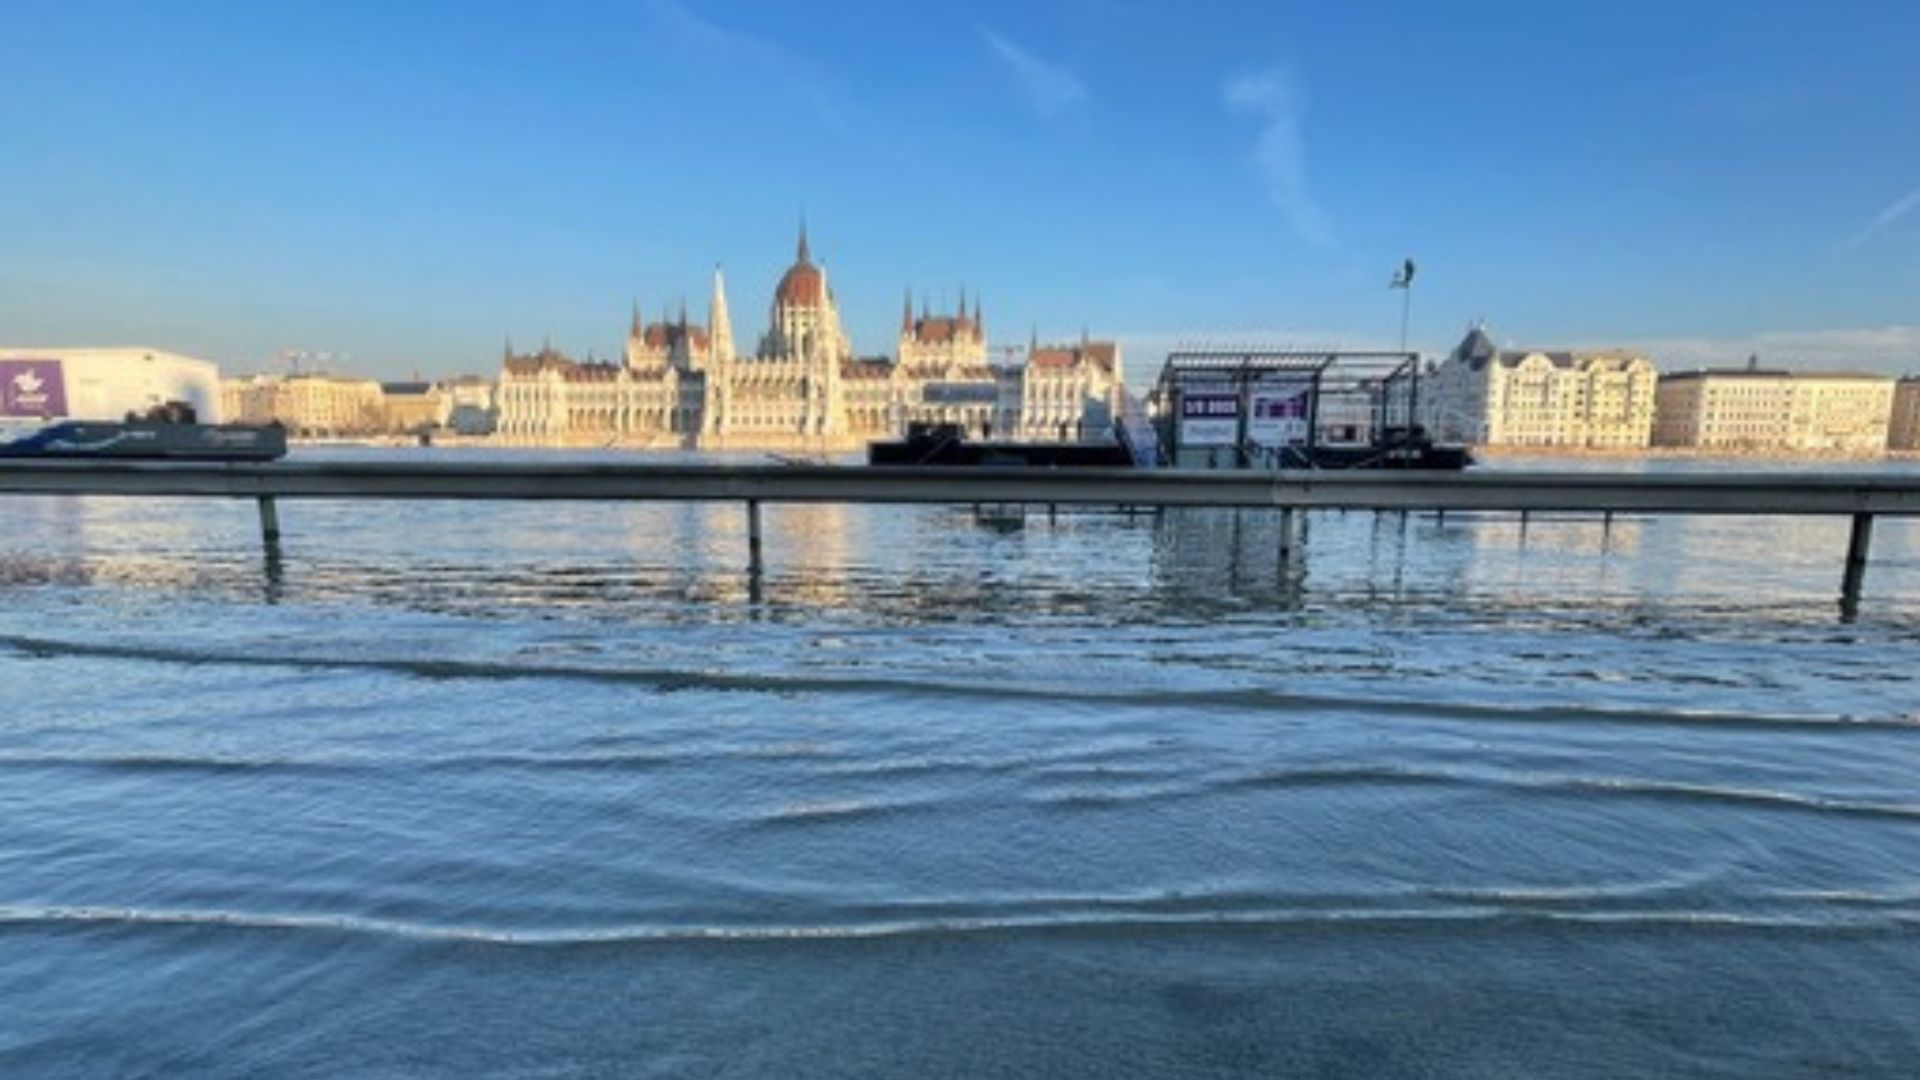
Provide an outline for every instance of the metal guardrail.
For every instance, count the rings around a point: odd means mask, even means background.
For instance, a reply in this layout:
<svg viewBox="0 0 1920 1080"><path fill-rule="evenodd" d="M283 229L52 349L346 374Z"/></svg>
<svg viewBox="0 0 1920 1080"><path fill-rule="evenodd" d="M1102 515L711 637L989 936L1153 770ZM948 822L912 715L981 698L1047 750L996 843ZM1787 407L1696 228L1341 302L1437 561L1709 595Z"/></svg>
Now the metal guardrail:
<svg viewBox="0 0 1920 1080"><path fill-rule="evenodd" d="M1920 515L1920 478L1855 475L1542 473L1528 472L1254 472L1250 471L827 466L295 462L252 464L35 460L0 462L0 493L40 494L370 499L760 501L774 502L1111 504L1144 507L1230 507L1543 511L1773 515Z"/></svg>
<svg viewBox="0 0 1920 1080"><path fill-rule="evenodd" d="M1293 510L1320 509L1671 514L1848 516L1853 521L1840 601L1844 614L1856 610L1875 516L1920 516L1920 477L1738 473L1662 474L1497 472L1237 472L1173 470L623 464L410 462L278 462L258 464L21 460L0 462L0 494L257 498L264 536L270 545L279 541L278 499L740 501L748 509L751 569L760 569L759 503L981 504L1112 505L1140 508L1206 507L1279 509L1283 516L1281 558L1291 552Z"/></svg>

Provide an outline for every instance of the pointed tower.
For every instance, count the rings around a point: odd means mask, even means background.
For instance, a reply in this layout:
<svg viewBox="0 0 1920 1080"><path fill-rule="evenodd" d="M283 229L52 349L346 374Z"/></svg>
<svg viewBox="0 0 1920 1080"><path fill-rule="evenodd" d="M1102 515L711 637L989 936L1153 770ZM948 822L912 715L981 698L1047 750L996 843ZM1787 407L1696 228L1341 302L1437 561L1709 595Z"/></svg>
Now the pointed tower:
<svg viewBox="0 0 1920 1080"><path fill-rule="evenodd" d="M901 330L903 336L910 334L913 328L913 317L911 299L911 290L910 285L905 291Z"/></svg>
<svg viewBox="0 0 1920 1080"><path fill-rule="evenodd" d="M800 265L810 265L810 254L805 217L803 213L800 219L796 261Z"/></svg>
<svg viewBox="0 0 1920 1080"><path fill-rule="evenodd" d="M984 326L984 320L980 295L976 293L974 299L974 307L972 319L974 338L978 341L985 341Z"/></svg>
<svg viewBox="0 0 1920 1080"><path fill-rule="evenodd" d="M730 362L734 357L730 318L727 305L722 267L716 263L713 275L713 289L709 315L709 343L711 359L718 363Z"/></svg>
<svg viewBox="0 0 1920 1080"><path fill-rule="evenodd" d="M642 338L644 329L642 321L641 308L636 297L632 303L629 336L630 340L637 340Z"/></svg>

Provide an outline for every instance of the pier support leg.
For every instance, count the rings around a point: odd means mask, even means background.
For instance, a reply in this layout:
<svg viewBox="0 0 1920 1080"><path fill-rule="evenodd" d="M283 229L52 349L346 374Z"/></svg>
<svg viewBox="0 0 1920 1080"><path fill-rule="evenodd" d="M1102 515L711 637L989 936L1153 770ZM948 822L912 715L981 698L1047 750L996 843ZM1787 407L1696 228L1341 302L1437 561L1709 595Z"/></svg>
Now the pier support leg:
<svg viewBox="0 0 1920 1080"><path fill-rule="evenodd" d="M281 538L281 530L275 498L271 496L258 496L257 501L263 542L271 550L277 549Z"/></svg>
<svg viewBox="0 0 1920 1080"><path fill-rule="evenodd" d="M1857 513L1852 516L1849 542L1844 571L1840 602L1842 621L1853 621L1857 616L1862 584L1868 561L1873 521L1872 514Z"/></svg>
<svg viewBox="0 0 1920 1080"><path fill-rule="evenodd" d="M746 503L748 532L749 573L756 583L763 573L763 545L760 506L759 499L749 499Z"/></svg>
<svg viewBox="0 0 1920 1080"><path fill-rule="evenodd" d="M1280 509L1278 555L1280 563L1283 567L1290 563L1293 556L1295 524L1295 510L1291 507L1284 507Z"/></svg>

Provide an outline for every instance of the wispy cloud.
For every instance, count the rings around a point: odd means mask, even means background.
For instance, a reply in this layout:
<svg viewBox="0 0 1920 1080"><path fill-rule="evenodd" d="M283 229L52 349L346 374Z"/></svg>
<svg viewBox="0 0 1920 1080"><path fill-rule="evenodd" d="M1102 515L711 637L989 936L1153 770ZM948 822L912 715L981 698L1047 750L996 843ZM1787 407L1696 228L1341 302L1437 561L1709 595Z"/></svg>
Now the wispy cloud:
<svg viewBox="0 0 1920 1080"><path fill-rule="evenodd" d="M1087 88L1073 73L1063 66L1046 62L992 30L982 27L978 31L987 49L1010 69L1033 108L1042 118L1052 118L1081 106L1089 97Z"/></svg>
<svg viewBox="0 0 1920 1080"><path fill-rule="evenodd" d="M1895 324L1876 327L1828 328L1761 332L1732 336L1633 338L1608 341L1567 341L1571 347L1622 347L1644 352L1664 371L1736 364L1755 354L1766 364L1794 368L1869 370L1899 373L1920 371L1920 325Z"/></svg>
<svg viewBox="0 0 1920 1080"><path fill-rule="evenodd" d="M678 0L648 0L641 9L666 48L657 50L704 75L731 78L743 70L755 71L759 81L808 109L822 125L844 138L855 140L857 126L842 94L836 93L814 63L769 40L719 23L699 13Z"/></svg>
<svg viewBox="0 0 1920 1080"><path fill-rule="evenodd" d="M1302 123L1306 103L1293 75L1282 67L1229 80L1223 90L1225 103L1232 110L1258 115L1266 122L1256 142L1255 159L1266 179L1269 194L1299 237L1318 248L1331 249L1335 244L1331 220L1312 195L1308 180L1307 155Z"/></svg>
<svg viewBox="0 0 1920 1080"><path fill-rule="evenodd" d="M1646 355L1663 371L1683 371L1706 367L1738 366L1754 355L1767 365L1812 370L1853 370L1900 374L1920 374L1920 325L1894 324L1876 327L1849 327L1767 331L1721 336L1601 337L1531 332L1515 337L1501 332L1497 324L1489 329L1504 348L1626 349ZM1265 347L1318 350L1394 348L1396 343L1390 335L1350 328L1213 328L1174 330L1145 328L1116 334L1125 346L1131 386L1150 385L1168 351L1198 346ZM1412 346L1433 358L1443 357L1459 339L1459 331L1415 341Z"/></svg>
<svg viewBox="0 0 1920 1080"><path fill-rule="evenodd" d="M1897 199L1886 207L1871 223L1854 237L1846 246L1848 250L1857 249L1878 234L1910 214L1920 207L1920 189L1916 189Z"/></svg>

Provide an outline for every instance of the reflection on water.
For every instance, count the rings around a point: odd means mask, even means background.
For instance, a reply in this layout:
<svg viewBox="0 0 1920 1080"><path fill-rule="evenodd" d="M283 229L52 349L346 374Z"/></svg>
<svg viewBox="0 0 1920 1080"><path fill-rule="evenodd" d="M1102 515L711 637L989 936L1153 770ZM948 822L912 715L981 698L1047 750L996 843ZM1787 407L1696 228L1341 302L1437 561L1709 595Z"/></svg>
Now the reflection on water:
<svg viewBox="0 0 1920 1080"><path fill-rule="evenodd" d="M1296 547L1283 561L1276 512L1191 509L1132 514L1098 510L977 518L968 507L876 507L764 505L765 603L771 612L825 612L856 619L1039 618L1180 618L1246 609L1353 603L1534 611L1673 610L1678 614L1819 620L1833 617L1848 528L1845 518L1736 518L1462 514L1327 511L1298 515ZM0 582L139 587L305 602L372 602L471 613L531 608L674 617L699 604L698 617L731 618L749 614L745 510L732 504L419 504L289 502L281 510L287 536L263 557L250 503L19 497L0 528ZM1863 615L1906 623L1920 613L1915 524L1888 518L1877 527Z"/></svg>

